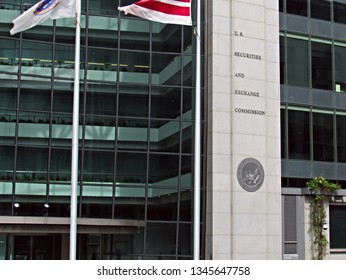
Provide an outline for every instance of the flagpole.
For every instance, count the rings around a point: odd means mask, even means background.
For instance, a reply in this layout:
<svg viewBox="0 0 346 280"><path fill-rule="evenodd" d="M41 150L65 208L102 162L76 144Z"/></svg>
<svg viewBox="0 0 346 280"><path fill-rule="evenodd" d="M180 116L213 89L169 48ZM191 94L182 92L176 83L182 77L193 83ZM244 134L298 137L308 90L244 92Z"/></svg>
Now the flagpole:
<svg viewBox="0 0 346 280"><path fill-rule="evenodd" d="M75 22L76 26L75 35L75 53L74 76L73 106L72 142L71 163L71 192L70 215L70 260L76 260L77 228L77 200L78 178L78 151L79 149L78 145L79 141L79 94L80 60L80 29L81 5L80 0L76 0L76 13Z"/></svg>
<svg viewBox="0 0 346 280"><path fill-rule="evenodd" d="M200 0L197 0L197 17L195 30L196 42L196 74L195 97L195 127L194 144L195 148L194 155L194 225L193 233L194 231L193 256L194 260L199 260L200 256L200 196L201 162L201 99L201 36L201 13Z"/></svg>

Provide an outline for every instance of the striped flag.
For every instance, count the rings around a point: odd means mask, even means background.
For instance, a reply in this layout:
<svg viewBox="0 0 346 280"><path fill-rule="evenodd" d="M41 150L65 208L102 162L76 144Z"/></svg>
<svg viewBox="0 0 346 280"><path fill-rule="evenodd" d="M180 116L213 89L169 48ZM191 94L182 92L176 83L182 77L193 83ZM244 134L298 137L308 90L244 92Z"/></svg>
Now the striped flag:
<svg viewBox="0 0 346 280"><path fill-rule="evenodd" d="M186 25L192 25L191 16L191 0L141 0L130 5L122 7L118 7L119 10L125 12L125 14L130 14L146 19L158 22L164 23L168 23Z"/></svg>
<svg viewBox="0 0 346 280"><path fill-rule="evenodd" d="M41 0L36 4L12 21L14 25L10 32L11 35L26 30L35 26L49 19L67 18L71 17L75 17L76 9L75 0Z"/></svg>

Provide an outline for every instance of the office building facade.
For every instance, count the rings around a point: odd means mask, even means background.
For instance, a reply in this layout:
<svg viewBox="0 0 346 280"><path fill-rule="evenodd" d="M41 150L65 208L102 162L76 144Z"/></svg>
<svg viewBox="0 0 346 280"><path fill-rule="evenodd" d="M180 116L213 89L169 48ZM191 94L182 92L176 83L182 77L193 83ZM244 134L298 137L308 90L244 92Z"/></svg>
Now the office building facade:
<svg viewBox="0 0 346 280"><path fill-rule="evenodd" d="M202 17L202 72L201 93L202 99L201 206L200 259L309 259L313 257L309 227L309 199L305 181L320 175L345 186L345 157L343 129L346 125L343 60L346 56L346 26L341 16L346 9L345 1L283 0L215 0L201 1ZM78 211L77 259L193 259L194 156L196 39L193 27L152 22L121 13L116 8L134 2L129 0L82 0L80 68ZM0 0L0 259L69 259L70 183L75 31L73 18L50 21L13 36L9 34L13 19L37 1ZM345 227L346 207L345 192L342 188L326 206L329 220L328 238L330 242L327 258L346 258L346 240L340 233ZM192 14L195 22L196 1L192 1Z"/></svg>

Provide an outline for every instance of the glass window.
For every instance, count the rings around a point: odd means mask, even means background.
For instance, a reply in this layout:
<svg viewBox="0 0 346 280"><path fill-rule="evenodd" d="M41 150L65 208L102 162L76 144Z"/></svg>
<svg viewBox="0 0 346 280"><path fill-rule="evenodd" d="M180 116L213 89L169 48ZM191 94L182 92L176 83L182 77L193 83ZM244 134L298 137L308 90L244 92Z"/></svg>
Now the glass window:
<svg viewBox="0 0 346 280"><path fill-rule="evenodd" d="M55 42L57 43L74 45L75 43L75 19L73 18L62 18L64 19L60 19L56 20L55 37ZM85 45L85 25L86 19L84 15L81 15L81 46ZM80 1L82 2L82 7L85 2L86 1L84 1Z"/></svg>
<svg viewBox="0 0 346 280"><path fill-rule="evenodd" d="M279 12L283 12L284 10L284 0L279 0Z"/></svg>
<svg viewBox="0 0 346 280"><path fill-rule="evenodd" d="M103 186L84 185L82 188L82 195L83 193L82 202L82 207L81 216L91 218L112 218L112 205L113 187L105 185Z"/></svg>
<svg viewBox="0 0 346 280"><path fill-rule="evenodd" d="M120 118L118 122L117 139L117 146L118 150L147 150L148 142L148 120L144 119L143 120L139 119L130 119Z"/></svg>
<svg viewBox="0 0 346 280"><path fill-rule="evenodd" d="M335 52L335 89L333 89L337 92L345 92L346 90L346 79L345 75L346 71L346 47L338 46L336 44L334 48Z"/></svg>
<svg viewBox="0 0 346 280"><path fill-rule="evenodd" d="M113 182L114 166L114 152L92 151L84 151L83 176L83 182Z"/></svg>
<svg viewBox="0 0 346 280"><path fill-rule="evenodd" d="M155 154L151 154L149 158L150 158L149 163L149 183L155 186L178 187L179 167L179 157L175 155Z"/></svg>
<svg viewBox="0 0 346 280"><path fill-rule="evenodd" d="M143 253L143 228L138 227L136 230L128 234L108 234L102 235L102 260L124 260L139 259L138 255Z"/></svg>
<svg viewBox="0 0 346 280"><path fill-rule="evenodd" d="M15 142L16 128L16 113L15 111L5 110L0 109L0 143L4 144L7 143L13 143Z"/></svg>
<svg viewBox="0 0 346 280"><path fill-rule="evenodd" d="M280 82L281 84L285 84L286 65L285 50L286 50L285 45L285 38L284 36L280 36Z"/></svg>
<svg viewBox="0 0 346 280"><path fill-rule="evenodd" d="M114 218L119 219L128 219L145 220L145 196L146 190L142 187L134 187L116 186L115 193L115 203Z"/></svg>
<svg viewBox="0 0 346 280"><path fill-rule="evenodd" d="M346 22L346 0L335 0L333 1L334 17L334 21L336 22L345 24Z"/></svg>
<svg viewBox="0 0 346 280"><path fill-rule="evenodd" d="M129 86L121 85L119 89L119 116L136 117L148 117L149 96L149 91L147 86L135 86L133 85Z"/></svg>
<svg viewBox="0 0 346 280"><path fill-rule="evenodd" d="M174 152L178 153L180 149L180 122L172 121L151 121L150 148L150 150L165 152Z"/></svg>
<svg viewBox="0 0 346 280"><path fill-rule="evenodd" d="M308 42L307 40L292 38L287 38L287 82L289 85L298 86L309 87L309 55Z"/></svg>
<svg viewBox="0 0 346 280"><path fill-rule="evenodd" d="M333 161L334 156L333 155L333 115L324 113L313 113L313 159L319 161Z"/></svg>
<svg viewBox="0 0 346 280"><path fill-rule="evenodd" d="M128 18L121 18L121 24L120 29L121 27L120 38L120 49L129 49L149 51L150 47L150 34L149 29L150 21L141 19L137 17L134 19Z"/></svg>
<svg viewBox="0 0 346 280"><path fill-rule="evenodd" d="M136 84L148 84L149 80L149 53L134 52L126 51L121 51L119 60L119 71L120 71L118 79L120 82Z"/></svg>
<svg viewBox="0 0 346 280"><path fill-rule="evenodd" d="M182 25L168 24L156 23L156 21L153 25L153 34L152 47L153 51L166 52L170 52L181 53L182 48L181 43L182 29Z"/></svg>
<svg viewBox="0 0 346 280"><path fill-rule="evenodd" d="M58 77L72 79L74 76L74 62L75 50L74 46L55 45L55 54L54 69L54 73L55 77ZM84 70L84 66L83 62L85 61L85 51L82 47L80 53L80 61L83 63L80 63L80 68ZM85 76L82 70L80 73L80 77L81 79Z"/></svg>
<svg viewBox="0 0 346 280"><path fill-rule="evenodd" d="M88 24L88 45L93 47L114 48L118 48L118 18L110 18L102 16L91 16L90 14Z"/></svg>
<svg viewBox="0 0 346 280"><path fill-rule="evenodd" d="M19 44L19 41L15 40L0 39L0 71L16 73L18 70Z"/></svg>
<svg viewBox="0 0 346 280"><path fill-rule="evenodd" d="M188 26L183 26L183 48L184 52L189 51L191 51L192 47L192 42L195 42L195 36L193 33L193 28L192 28ZM202 43L201 50L202 48L202 53L204 53L203 46L203 44Z"/></svg>
<svg viewBox="0 0 346 280"><path fill-rule="evenodd" d="M307 0L290 0L286 1L286 9L287 13L289 13L303 16L307 16Z"/></svg>
<svg viewBox="0 0 346 280"><path fill-rule="evenodd" d="M148 254L171 255L176 255L176 238L177 224L157 223L147 223L146 231L146 252L144 252Z"/></svg>
<svg viewBox="0 0 346 280"><path fill-rule="evenodd" d="M48 155L48 149L38 148L22 147L18 147L17 158L17 176L16 176L18 180L31 181L38 181L47 179Z"/></svg>
<svg viewBox="0 0 346 280"><path fill-rule="evenodd" d="M22 109L32 110L49 111L51 110L51 84L50 80L42 80L37 83L25 81L21 82L20 96L19 101L20 101L19 106Z"/></svg>
<svg viewBox="0 0 346 280"><path fill-rule="evenodd" d="M154 118L166 118L175 119L180 118L181 96L181 89L172 87L152 87L151 94L151 116Z"/></svg>
<svg viewBox="0 0 346 280"><path fill-rule="evenodd" d="M0 146L0 159L1 157L0 164L0 181L9 180L13 179L14 159L14 147L8 146ZM0 190L0 194L4 193L3 192L1 188Z"/></svg>
<svg viewBox="0 0 346 280"><path fill-rule="evenodd" d="M115 144L115 131L116 133L115 125L116 121L115 118L93 117L86 117L84 129L85 134L84 135L84 147L99 149L113 149Z"/></svg>
<svg viewBox="0 0 346 280"><path fill-rule="evenodd" d="M88 74L87 76L88 80L104 81L115 82L116 80L116 73L118 57L117 56L117 51L93 48L88 48L88 65L87 63Z"/></svg>
<svg viewBox="0 0 346 280"><path fill-rule="evenodd" d="M48 76L52 75L51 71L52 61L52 45L48 44L33 42L23 41L22 49L22 53L21 64L22 65L21 72L25 74L31 74ZM35 69L38 68L40 69Z"/></svg>
<svg viewBox="0 0 346 280"><path fill-rule="evenodd" d="M288 110L288 153L289 151L288 157L291 159L295 159L310 160L310 146L309 127L310 125L309 112L302 111Z"/></svg>
<svg viewBox="0 0 346 280"><path fill-rule="evenodd" d="M127 183L130 185L135 185L142 184L146 182L146 169L147 164L146 159L147 158L146 154L134 153L121 153L117 153L116 178L116 183Z"/></svg>
<svg viewBox="0 0 346 280"><path fill-rule="evenodd" d="M346 128L346 116L344 115L336 115L336 125L337 149L337 161L340 162L346 162L346 132L345 134Z"/></svg>
<svg viewBox="0 0 346 280"><path fill-rule="evenodd" d="M37 145L41 146L43 145L47 146L49 142L49 127L50 117L49 113L31 112L27 112L21 111L19 115L19 119L20 123L18 129L18 138L19 136L18 142L21 144Z"/></svg>
<svg viewBox="0 0 346 280"><path fill-rule="evenodd" d="M196 64L196 57L191 55L184 55L183 58L183 64L182 73L183 73L182 77L183 81L183 85L186 86L192 87L195 86L195 82L196 76L195 78L196 71L192 70L192 69ZM202 66L201 73L201 84L203 84L204 75L203 71L203 67Z"/></svg>
<svg viewBox="0 0 346 280"><path fill-rule="evenodd" d="M177 220L178 204L178 194L176 189L162 188L148 188L147 216L147 220L156 220L175 221Z"/></svg>
<svg viewBox="0 0 346 280"><path fill-rule="evenodd" d="M310 5L311 17L314 18L331 21L330 20L331 18L330 15L330 0L310 0Z"/></svg>
<svg viewBox="0 0 346 280"><path fill-rule="evenodd" d="M55 184L49 184L49 211L48 216L55 217L69 217L70 215L70 205L71 201L70 197L71 191L71 187L69 182L65 182L67 183ZM70 163L67 163L65 168L70 167ZM79 193L79 185L78 188L77 192ZM79 209L78 205L76 209ZM62 182L64 179L63 177Z"/></svg>
<svg viewBox="0 0 346 280"><path fill-rule="evenodd" d="M71 176L71 150L69 149L51 149L50 162L50 181L61 182L65 182L70 181Z"/></svg>
<svg viewBox="0 0 346 280"><path fill-rule="evenodd" d="M116 15L117 13L116 9L114 9L114 7L118 7L120 4L119 5L120 0L113 1L113 3L108 0L88 0L88 5L89 12L94 14L111 15ZM87 1L83 1L83 3L86 3Z"/></svg>
<svg viewBox="0 0 346 280"><path fill-rule="evenodd" d="M86 101L86 114L105 115L109 115L113 116L116 115L116 101L117 97L116 92L116 86L111 84L88 84L87 88Z"/></svg>
<svg viewBox="0 0 346 280"><path fill-rule="evenodd" d="M169 54L152 54L152 83L160 85L181 85L181 69L182 67L181 62L182 60L180 56Z"/></svg>
<svg viewBox="0 0 346 280"><path fill-rule="evenodd" d="M332 64L331 49L331 45L329 44L317 42L311 42L311 71L312 87L320 89L331 90L332 88Z"/></svg>
<svg viewBox="0 0 346 280"><path fill-rule="evenodd" d="M53 111L56 112L71 113L72 115L73 107L73 84L70 82L58 81L54 81L53 86ZM83 101L83 95L80 95L80 112L81 112L83 108L83 104L82 99Z"/></svg>
<svg viewBox="0 0 346 280"><path fill-rule="evenodd" d="M286 111L285 109L281 109L280 119L281 125L281 158L286 158Z"/></svg>
<svg viewBox="0 0 346 280"><path fill-rule="evenodd" d="M192 235L193 237L192 231L193 233L192 225L190 224L185 224L181 223L177 226L179 226L179 233L178 238L179 236L178 243L178 254L181 255L188 256L192 255Z"/></svg>
<svg viewBox="0 0 346 280"><path fill-rule="evenodd" d="M346 207L342 206L330 205L329 209L330 225L330 248L333 249L346 249L346 241L345 237L346 227Z"/></svg>

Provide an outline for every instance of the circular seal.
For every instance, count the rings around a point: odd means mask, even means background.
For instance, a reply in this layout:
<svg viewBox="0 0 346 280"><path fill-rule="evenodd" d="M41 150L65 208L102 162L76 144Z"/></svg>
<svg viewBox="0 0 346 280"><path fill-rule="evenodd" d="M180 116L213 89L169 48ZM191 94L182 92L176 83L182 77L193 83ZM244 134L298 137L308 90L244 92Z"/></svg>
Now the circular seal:
<svg viewBox="0 0 346 280"><path fill-rule="evenodd" d="M237 169L237 178L240 185L243 189L249 192L254 192L258 190L262 185L264 180L265 175L264 170L260 162L257 160L253 158L246 158L240 163Z"/></svg>
<svg viewBox="0 0 346 280"><path fill-rule="evenodd" d="M35 15L41 15L46 13L50 11L56 7L59 4L60 0L44 0L40 6L39 4L39 6L34 12Z"/></svg>

